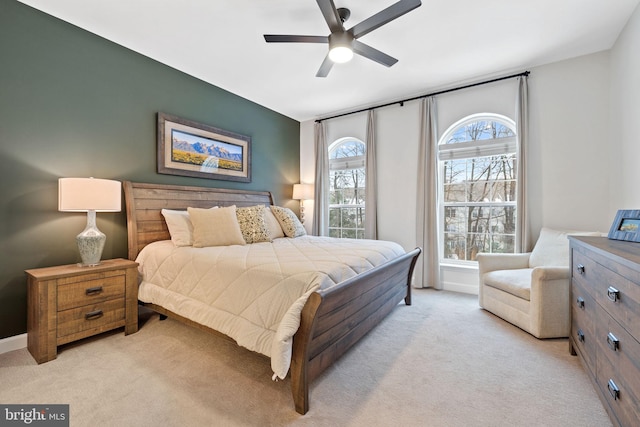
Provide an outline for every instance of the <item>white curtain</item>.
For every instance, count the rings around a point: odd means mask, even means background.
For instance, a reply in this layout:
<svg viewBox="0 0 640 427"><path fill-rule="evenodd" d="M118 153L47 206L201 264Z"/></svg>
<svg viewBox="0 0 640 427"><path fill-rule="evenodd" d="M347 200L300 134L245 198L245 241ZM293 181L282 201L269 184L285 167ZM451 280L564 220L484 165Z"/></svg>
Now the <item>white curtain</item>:
<svg viewBox="0 0 640 427"><path fill-rule="evenodd" d="M328 235L329 223L328 205L329 183L329 158L328 147L324 122L316 122L314 128L315 149L316 163L316 170L314 190L314 212L312 228L312 234L318 236L324 236Z"/></svg>
<svg viewBox="0 0 640 427"><path fill-rule="evenodd" d="M528 214L527 179L527 167L528 123L528 78L526 75L517 77L518 87L518 91L516 101L516 116L517 158L518 163L517 176L517 191L516 238L516 248L517 252L525 253L531 250L531 241L530 228Z"/></svg>
<svg viewBox="0 0 640 427"><path fill-rule="evenodd" d="M377 178L376 155L375 130L375 119L373 110L369 110L368 115L366 137L366 149L365 172L366 179L365 196L365 239L377 239Z"/></svg>
<svg viewBox="0 0 640 427"><path fill-rule="evenodd" d="M418 168L417 217L417 228L416 243L424 250L416 267L416 286L421 287L432 287L436 289L441 289L439 258L438 203L438 169L437 146L436 113L436 103L434 97L428 97L422 100L420 108L420 144L418 158L419 163Z"/></svg>

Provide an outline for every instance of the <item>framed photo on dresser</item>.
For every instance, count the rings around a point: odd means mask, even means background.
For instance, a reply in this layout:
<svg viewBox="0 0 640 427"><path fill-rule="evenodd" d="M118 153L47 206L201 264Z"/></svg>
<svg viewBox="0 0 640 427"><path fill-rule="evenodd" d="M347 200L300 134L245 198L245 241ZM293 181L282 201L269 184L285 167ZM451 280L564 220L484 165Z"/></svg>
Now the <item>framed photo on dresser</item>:
<svg viewBox="0 0 640 427"><path fill-rule="evenodd" d="M640 210L618 210L615 218L608 235L608 239L636 242L640 242Z"/></svg>

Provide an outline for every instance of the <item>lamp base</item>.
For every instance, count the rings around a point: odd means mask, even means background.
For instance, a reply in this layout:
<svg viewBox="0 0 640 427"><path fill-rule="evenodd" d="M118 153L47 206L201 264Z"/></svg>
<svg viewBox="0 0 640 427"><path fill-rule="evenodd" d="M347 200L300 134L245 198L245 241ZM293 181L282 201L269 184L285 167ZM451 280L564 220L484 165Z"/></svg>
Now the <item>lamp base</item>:
<svg viewBox="0 0 640 427"><path fill-rule="evenodd" d="M91 210L87 212L87 226L76 238L80 255L82 260L82 266L95 266L100 264L101 257L106 240L106 236L96 227L96 212Z"/></svg>

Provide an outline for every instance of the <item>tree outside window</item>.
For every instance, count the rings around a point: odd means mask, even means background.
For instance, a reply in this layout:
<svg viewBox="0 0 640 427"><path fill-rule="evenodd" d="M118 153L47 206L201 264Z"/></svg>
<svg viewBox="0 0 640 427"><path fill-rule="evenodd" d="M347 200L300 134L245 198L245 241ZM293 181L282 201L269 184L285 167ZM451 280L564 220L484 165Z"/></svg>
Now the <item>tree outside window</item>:
<svg viewBox="0 0 640 427"><path fill-rule="evenodd" d="M354 138L343 138L330 145L329 152L330 185L329 192L329 233L331 237L364 239L365 191L365 169L364 165L365 153L365 147L364 143Z"/></svg>
<svg viewBox="0 0 640 427"><path fill-rule="evenodd" d="M474 115L460 121L454 125L444 135L439 145L439 153L442 182L441 187L442 214L441 229L444 244L443 253L446 260L475 261L477 253L515 253L515 223L517 211L516 200L516 167L517 169L515 126L511 120L503 116L491 115Z"/></svg>

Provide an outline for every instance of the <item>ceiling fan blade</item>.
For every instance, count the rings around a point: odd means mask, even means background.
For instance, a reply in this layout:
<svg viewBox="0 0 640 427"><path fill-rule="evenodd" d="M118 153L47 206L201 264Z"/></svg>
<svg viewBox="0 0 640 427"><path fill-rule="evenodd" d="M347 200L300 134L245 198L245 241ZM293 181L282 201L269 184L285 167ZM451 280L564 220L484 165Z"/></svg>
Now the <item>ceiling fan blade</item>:
<svg viewBox="0 0 640 427"><path fill-rule="evenodd" d="M318 5L331 32L331 33L344 31L343 25L333 0L317 0Z"/></svg>
<svg viewBox="0 0 640 427"><path fill-rule="evenodd" d="M353 48L354 52L358 54L374 61L385 66L390 67L395 64L398 60L384 53L361 42L354 39L353 44Z"/></svg>
<svg viewBox="0 0 640 427"><path fill-rule="evenodd" d="M328 36L319 36L297 35L264 35L265 41L271 43L287 42L296 43L328 43Z"/></svg>
<svg viewBox="0 0 640 427"><path fill-rule="evenodd" d="M421 5L421 0L401 0L356 25L348 30L356 39L363 36L397 18L413 10Z"/></svg>
<svg viewBox="0 0 640 427"><path fill-rule="evenodd" d="M319 69L316 75L316 77L326 77L331 69L333 65L333 61L330 59L328 55L327 55L324 60Z"/></svg>

